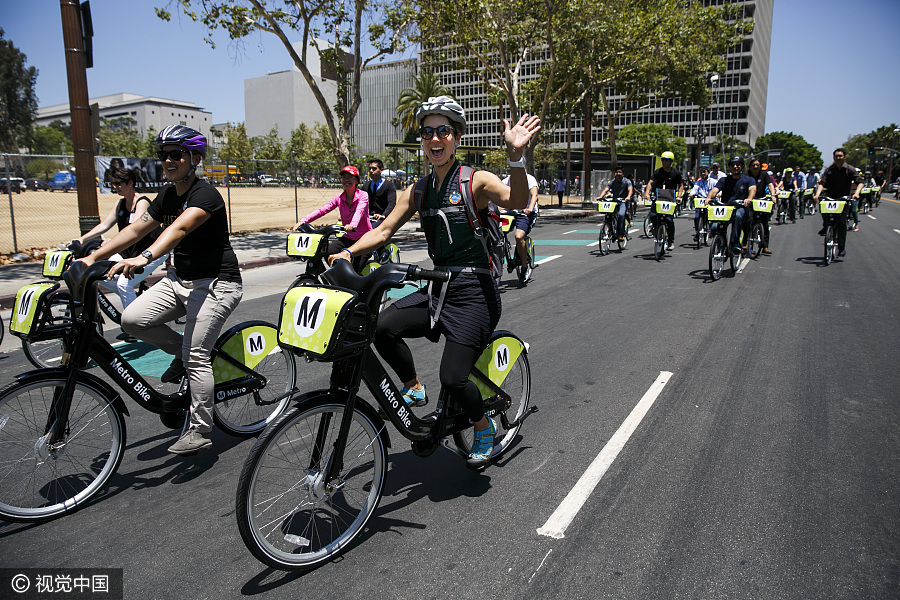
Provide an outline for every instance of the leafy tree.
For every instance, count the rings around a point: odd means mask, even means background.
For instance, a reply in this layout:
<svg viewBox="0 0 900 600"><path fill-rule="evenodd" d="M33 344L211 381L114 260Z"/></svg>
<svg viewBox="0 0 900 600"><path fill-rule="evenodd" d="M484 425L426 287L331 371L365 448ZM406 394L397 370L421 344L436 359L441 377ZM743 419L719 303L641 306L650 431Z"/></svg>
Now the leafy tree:
<svg viewBox="0 0 900 600"><path fill-rule="evenodd" d="M31 143L30 153L37 154L58 155L62 153L72 153L73 149L71 138L66 136L57 128L46 126L35 126L33 130L32 145Z"/></svg>
<svg viewBox="0 0 900 600"><path fill-rule="evenodd" d="M26 172L29 178L36 178L51 179L55 172L64 168L62 163L52 158L38 157L28 161L25 166Z"/></svg>
<svg viewBox="0 0 900 600"><path fill-rule="evenodd" d="M254 149L254 155L257 159L266 160L282 160L284 152L284 148L278 135L278 128L275 124L266 135L252 138L251 143Z"/></svg>
<svg viewBox="0 0 900 600"><path fill-rule="evenodd" d="M361 103L360 84L362 69L377 58L404 50L407 32L414 24L415 14L411 5L403 0L390 0L371 4L363 0L299 0L267 3L263 0L172 0L169 5L175 4L192 20L201 22L207 29L206 41L214 47L211 37L213 31L221 28L226 30L231 39L237 41L260 32L268 33L278 38L311 89L325 118L325 124L333 150L332 158L341 166L348 164L350 153L349 143L351 127ZM338 104L330 106L321 88L319 75L309 71L308 53L310 45L318 55L323 71L335 74L338 85ZM360 51L364 36L374 52L365 59ZM164 8L156 8L157 16L168 22L172 14ZM295 37L300 36L299 53L293 46L290 37ZM319 39L328 35L328 44Z"/></svg>
<svg viewBox="0 0 900 600"><path fill-rule="evenodd" d="M252 157L252 148L243 123L239 123L234 125L230 124L226 125L224 133L226 141L222 146L219 152L221 158L228 161L244 159L248 159Z"/></svg>
<svg viewBox="0 0 900 600"><path fill-rule="evenodd" d="M312 140L312 134L309 128L305 123L302 123L291 132L291 137L286 146L285 153L288 157L293 156L294 161L306 160L306 154L309 150Z"/></svg>
<svg viewBox="0 0 900 600"><path fill-rule="evenodd" d="M416 131L417 125L415 116L416 110L424 101L431 97L451 94L450 89L442 85L437 76L432 73L426 72L415 78L413 87L404 89L400 95L396 109L398 116L395 125L400 124L405 132Z"/></svg>
<svg viewBox="0 0 900 600"><path fill-rule="evenodd" d="M17 153L20 147L30 147L32 143L32 126L37 107L37 99L34 89L38 72L35 67L26 67L27 56L17 49L10 40L3 39L4 31L0 27L0 151L7 153Z"/></svg>
<svg viewBox="0 0 900 600"><path fill-rule="evenodd" d="M328 162L335 152L334 143L327 128L323 123L315 126L313 130L309 147L306 154L306 160L316 162Z"/></svg>
<svg viewBox="0 0 900 600"><path fill-rule="evenodd" d="M754 149L756 154L768 149L782 149L779 156L759 157L768 163L773 172L780 171L789 166L793 168L798 167L805 169L811 166L819 172L823 167L820 150L815 146L807 142L802 136L789 132L778 131L769 133L758 138Z"/></svg>
<svg viewBox="0 0 900 600"><path fill-rule="evenodd" d="M847 162L856 167L869 170L875 173L880 170L886 172L892 168L895 173L900 169L900 160L896 154L892 162L890 158L891 150L880 150L876 148L898 149L893 131L899 128L896 124L891 124L880 127L872 132L850 136L843 145L846 151ZM868 151L871 146L874 150L873 154L869 156ZM835 148L823 150L829 155ZM897 175L893 175L888 178L894 180Z"/></svg>
<svg viewBox="0 0 900 600"><path fill-rule="evenodd" d="M617 137L618 150L626 154L654 154L659 157L664 151L672 151L675 156L674 165L680 165L687 156L687 145L685 139L674 135L672 127L664 124L629 124L619 131Z"/></svg>
<svg viewBox="0 0 900 600"><path fill-rule="evenodd" d="M101 141L101 154L109 156L138 157L144 155L146 147L144 141L134 127L134 121L127 118L119 118L114 120L101 119L100 141Z"/></svg>

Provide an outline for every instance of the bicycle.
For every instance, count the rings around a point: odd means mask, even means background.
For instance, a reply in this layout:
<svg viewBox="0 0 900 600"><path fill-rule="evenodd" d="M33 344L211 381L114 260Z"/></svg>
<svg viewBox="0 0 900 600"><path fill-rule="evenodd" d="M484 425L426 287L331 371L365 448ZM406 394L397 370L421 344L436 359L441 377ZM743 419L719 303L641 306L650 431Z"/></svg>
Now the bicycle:
<svg viewBox="0 0 900 600"><path fill-rule="evenodd" d="M752 199L751 207L752 215L749 230L750 232L748 240L748 256L754 259L758 258L761 253L763 248L767 246L765 236L764 220L763 215L771 214L773 206L773 202L768 198Z"/></svg>
<svg viewBox="0 0 900 600"><path fill-rule="evenodd" d="M824 252L825 266L830 265L837 257L839 251L836 233L835 226L839 217L847 219L850 206L849 197L845 196L837 199L833 199L827 197L819 201L819 209L825 221Z"/></svg>
<svg viewBox="0 0 900 600"><path fill-rule="evenodd" d="M793 192L789 190L781 190L777 192L778 202L778 208L776 216L776 222L780 225L786 224L788 213L790 210L791 220L794 221L793 202Z"/></svg>
<svg viewBox="0 0 900 600"><path fill-rule="evenodd" d="M604 219L601 225L599 236L599 246L602 255L609 255L611 243L614 238L620 252L624 251L630 238L629 233L632 220L629 213L630 211L626 208L625 221L625 229L619 236L614 232L618 232L618 213L623 200L618 198L610 200L602 200L598 202L598 212L604 215Z"/></svg>
<svg viewBox="0 0 900 600"><path fill-rule="evenodd" d="M343 234L344 228L341 224L336 224L315 228L305 222L300 226L299 231L288 235L286 252L288 256L306 262L306 271L298 276L290 285L289 289L305 283L319 282L322 274L329 268L327 263L329 239L333 236ZM367 274L372 270L384 264L400 262L400 252L398 246L389 241L381 250L373 253L372 259L363 266L362 273Z"/></svg>
<svg viewBox="0 0 900 600"><path fill-rule="evenodd" d="M282 570L310 570L338 556L362 533L381 500L387 467L388 428L385 419L411 442L414 454L427 458L441 445L467 458L473 441L471 422L442 389L434 412L420 418L405 405L394 382L372 348L378 314L375 308L385 289L401 287L408 280L447 280L447 272L426 271L413 265L389 264L364 277L357 276L340 260L324 277L329 285L294 288L286 294L280 319L279 341L283 346L315 356L315 360L334 363L331 388L307 392L296 398L296 405L280 417L261 435L245 460L236 495L236 516L241 537L250 552L265 565ZM529 406L531 378L526 344L511 332L496 331L469 376L482 392L486 415L497 421L492 462L510 448L524 420L538 409ZM364 382L375 402L375 406L357 394Z"/></svg>
<svg viewBox="0 0 900 600"><path fill-rule="evenodd" d="M665 219L660 217L671 216L675 213L677 204L674 200L655 200L655 219L648 215L648 220L656 221L652 227L654 243L654 258L659 262L665 254L667 239Z"/></svg>
<svg viewBox="0 0 900 600"><path fill-rule="evenodd" d="M868 214L870 211L870 207L872 203L871 199L872 189L871 187L863 187L860 192L859 201L859 208L858 212L864 214Z"/></svg>
<svg viewBox="0 0 900 600"><path fill-rule="evenodd" d="M61 291L59 282L44 282L22 287L16 296L10 332L24 338L34 335L56 335L64 341L64 361L60 367L34 370L17 376L15 381L0 392L0 519L18 522L35 522L53 519L80 509L101 491L120 466L126 444L126 403L111 384L84 369L91 360L142 409L158 414L163 425L171 429L187 428L190 399L187 379L183 377L176 392L167 395L153 388L95 328L99 313L96 301L97 286L115 261L99 261L89 267L76 261L63 276L70 292ZM250 321L236 325L220 335L212 352L215 383L214 423L228 434L244 438L257 434L286 409L296 382L294 355L279 348L275 326L262 321ZM61 321L53 318L49 308L54 302L68 305L67 318Z"/></svg>
<svg viewBox="0 0 900 600"><path fill-rule="evenodd" d="M523 213L518 210L509 210L500 215L501 223L501 230L504 236L504 259L506 263L508 273L515 272L521 282L529 267L533 270L536 266L535 242L527 233L524 239L528 264L523 266L516 250L515 243L510 243L508 233L513 230L516 218Z"/></svg>
<svg viewBox="0 0 900 600"><path fill-rule="evenodd" d="M711 278L715 281L720 279L723 271L726 258L728 259L732 272L736 274L743 260L743 252L735 254L728 243L727 234L729 224L734 227L733 222L737 206L729 205L713 205L708 207L707 216L710 223L709 268ZM744 232L739 233L741 243L743 242Z"/></svg>
<svg viewBox="0 0 900 600"><path fill-rule="evenodd" d="M697 234L696 235L696 246L698 250L702 248L704 244L708 245L708 235L709 225L706 212L707 214L706 198L699 196L693 198L693 202L694 208L700 211L700 215Z"/></svg>
<svg viewBox="0 0 900 600"><path fill-rule="evenodd" d="M816 211L815 206L815 202L814 197L815 187L811 188L805 188L803 195L803 205L806 211L806 215L814 215Z"/></svg>

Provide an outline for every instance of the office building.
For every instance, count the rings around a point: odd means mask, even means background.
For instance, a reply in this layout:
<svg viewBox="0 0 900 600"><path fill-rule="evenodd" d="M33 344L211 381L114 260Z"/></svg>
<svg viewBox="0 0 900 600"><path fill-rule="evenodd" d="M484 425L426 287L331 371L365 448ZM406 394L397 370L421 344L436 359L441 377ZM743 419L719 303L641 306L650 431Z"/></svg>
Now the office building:
<svg viewBox="0 0 900 600"><path fill-rule="evenodd" d="M404 135L403 128L392 124L392 120L397 116L396 107L401 93L404 89L413 87L417 69L415 60L403 60L372 65L362 69L360 86L362 102L352 125L351 138L355 153L361 155L382 153L386 143L401 140Z"/></svg>

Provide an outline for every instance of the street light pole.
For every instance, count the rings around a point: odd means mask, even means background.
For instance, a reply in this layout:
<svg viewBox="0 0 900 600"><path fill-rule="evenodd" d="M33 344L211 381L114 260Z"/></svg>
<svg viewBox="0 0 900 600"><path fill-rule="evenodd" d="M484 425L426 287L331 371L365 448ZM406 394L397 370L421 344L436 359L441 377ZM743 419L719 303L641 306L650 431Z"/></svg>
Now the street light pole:
<svg viewBox="0 0 900 600"><path fill-rule="evenodd" d="M718 100L718 89L719 75L715 72L710 78L714 91L714 101L716 105L716 130L719 134L721 122L721 117L720 104ZM720 140L723 163L728 161L725 155L724 135L720 135Z"/></svg>

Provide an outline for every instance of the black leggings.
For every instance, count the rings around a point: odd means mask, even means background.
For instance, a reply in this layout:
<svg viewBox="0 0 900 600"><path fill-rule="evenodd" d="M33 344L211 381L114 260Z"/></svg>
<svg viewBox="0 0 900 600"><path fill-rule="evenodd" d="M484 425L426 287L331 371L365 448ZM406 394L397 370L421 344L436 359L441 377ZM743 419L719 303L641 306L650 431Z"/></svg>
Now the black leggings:
<svg viewBox="0 0 900 600"><path fill-rule="evenodd" d="M396 373L403 383L417 378L413 355L403 338L413 338L426 337L433 333L430 327L430 317L427 305L399 308L393 306L389 307L379 315L375 344L376 348L381 356ZM468 380L469 373L483 350L446 340L439 372L441 386L449 392L450 398L458 404L473 423L478 421L485 415L480 392L474 383Z"/></svg>

